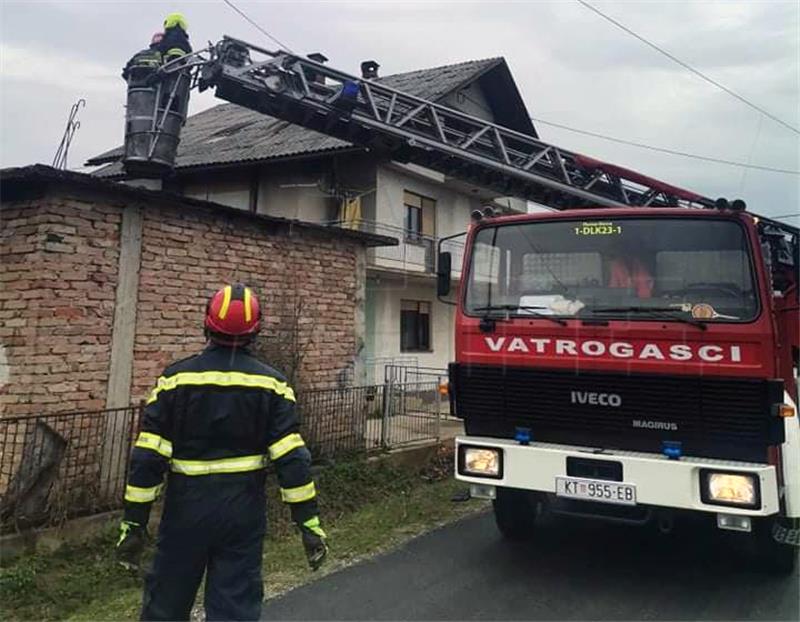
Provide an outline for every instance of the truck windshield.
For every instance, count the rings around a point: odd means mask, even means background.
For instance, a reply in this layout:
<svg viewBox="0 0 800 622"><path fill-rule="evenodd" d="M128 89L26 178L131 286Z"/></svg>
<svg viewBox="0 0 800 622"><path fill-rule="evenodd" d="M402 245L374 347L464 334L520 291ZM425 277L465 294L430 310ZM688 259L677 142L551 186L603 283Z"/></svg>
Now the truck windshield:
<svg viewBox="0 0 800 622"><path fill-rule="evenodd" d="M482 228L475 236L465 296L465 309L468 314L483 316L487 314L523 316L542 315L604 319L620 318L667 321L742 322L754 319L759 309L747 241L742 227L735 222L706 219L646 218L621 218L616 220L567 221L506 224Z"/></svg>

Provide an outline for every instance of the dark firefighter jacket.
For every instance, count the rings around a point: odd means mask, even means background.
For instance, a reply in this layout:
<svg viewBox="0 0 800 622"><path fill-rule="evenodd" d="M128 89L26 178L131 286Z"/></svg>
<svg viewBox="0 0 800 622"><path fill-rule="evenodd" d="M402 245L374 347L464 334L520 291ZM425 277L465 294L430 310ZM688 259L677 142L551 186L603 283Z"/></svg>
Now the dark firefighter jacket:
<svg viewBox="0 0 800 622"><path fill-rule="evenodd" d="M171 481L180 480L180 488L201 480L224 486L226 482L261 475L269 462L275 466L283 500L290 505L295 522L301 523L317 515L316 490L310 474L310 455L299 433L293 391L280 374L240 348L236 349L211 344L200 354L173 364L164 371L145 406L139 435L132 452L128 483L125 494L125 519L145 525L153 502L161 492L164 476L168 473L167 496Z"/></svg>
<svg viewBox="0 0 800 622"><path fill-rule="evenodd" d="M162 63L162 56L156 45L137 52L127 63L122 73L123 79L128 80L136 70L144 70L147 74L155 72Z"/></svg>
<svg viewBox="0 0 800 622"><path fill-rule="evenodd" d="M192 49L189 40L188 34L179 26L175 26L165 30L164 36L159 44L159 50L162 54L166 62L182 56L191 53Z"/></svg>

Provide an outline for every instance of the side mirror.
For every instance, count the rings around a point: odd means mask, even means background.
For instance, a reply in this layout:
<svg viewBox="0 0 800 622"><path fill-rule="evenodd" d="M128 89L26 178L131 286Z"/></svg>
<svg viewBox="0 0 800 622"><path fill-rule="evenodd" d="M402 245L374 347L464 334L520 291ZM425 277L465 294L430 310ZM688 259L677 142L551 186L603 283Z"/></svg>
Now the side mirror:
<svg viewBox="0 0 800 622"><path fill-rule="evenodd" d="M439 298L446 296L450 293L451 285L451 268L452 258L450 252L438 252L437 271L437 295Z"/></svg>

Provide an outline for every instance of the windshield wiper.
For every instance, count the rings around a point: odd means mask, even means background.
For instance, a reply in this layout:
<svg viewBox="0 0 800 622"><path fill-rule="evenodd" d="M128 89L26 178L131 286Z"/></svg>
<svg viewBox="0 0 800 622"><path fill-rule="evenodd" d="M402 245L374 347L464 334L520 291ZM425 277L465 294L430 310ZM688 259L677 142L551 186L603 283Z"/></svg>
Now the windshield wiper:
<svg viewBox="0 0 800 622"><path fill-rule="evenodd" d="M563 319L549 314L541 313L540 310L549 308L548 307L538 306L530 306L507 304L501 305L494 305L474 308L473 310L478 312L483 311L487 312L492 311L525 311L537 318L548 319L562 326L567 326L567 322Z"/></svg>
<svg viewBox="0 0 800 622"><path fill-rule="evenodd" d="M676 313L677 309L673 307L628 306L626 307L607 307L589 308L588 310L593 313L612 313L616 312L625 313L650 313L662 318L676 321L694 326L704 331L708 328L705 323L696 319L684 317Z"/></svg>

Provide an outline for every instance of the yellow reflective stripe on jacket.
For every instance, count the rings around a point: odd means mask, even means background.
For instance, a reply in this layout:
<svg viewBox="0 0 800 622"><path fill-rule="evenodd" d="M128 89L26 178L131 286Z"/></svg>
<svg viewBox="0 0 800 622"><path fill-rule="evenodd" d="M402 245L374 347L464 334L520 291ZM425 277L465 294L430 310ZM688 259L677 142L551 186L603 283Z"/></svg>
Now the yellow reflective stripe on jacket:
<svg viewBox="0 0 800 622"><path fill-rule="evenodd" d="M261 469L265 467L266 456L262 454L257 455L243 456L238 457L213 460L189 460L173 459L171 462L171 471L189 476L247 472Z"/></svg>
<svg viewBox="0 0 800 622"><path fill-rule="evenodd" d="M159 495L163 486L164 485L159 485L149 488L145 488L127 485L125 491L124 501L139 503L146 503L153 502Z"/></svg>
<svg viewBox="0 0 800 622"><path fill-rule="evenodd" d="M167 458L172 457L172 443L168 440L156 434L147 432L141 432L135 444L136 447L152 450Z"/></svg>
<svg viewBox="0 0 800 622"><path fill-rule="evenodd" d="M170 49L166 51L165 56L170 56L181 57L186 55L187 54L183 49L179 48L170 48Z"/></svg>
<svg viewBox="0 0 800 622"><path fill-rule="evenodd" d="M316 492L314 483L313 481L305 485L293 488L281 488L281 496L283 501L289 503L300 503L311 499L316 496Z"/></svg>
<svg viewBox="0 0 800 622"><path fill-rule="evenodd" d="M306 446L300 434L296 433L292 433L285 436L276 442L270 445L268 449L270 458L273 461L278 459L297 448Z"/></svg>
<svg viewBox="0 0 800 622"><path fill-rule="evenodd" d="M231 387L259 388L271 391L291 401L295 401L295 396L291 387L286 383L269 376L230 371L206 371L204 372L180 372L174 375L166 377L160 377L147 402L148 405L156 401L160 392L172 390L180 386L201 386L205 385Z"/></svg>

